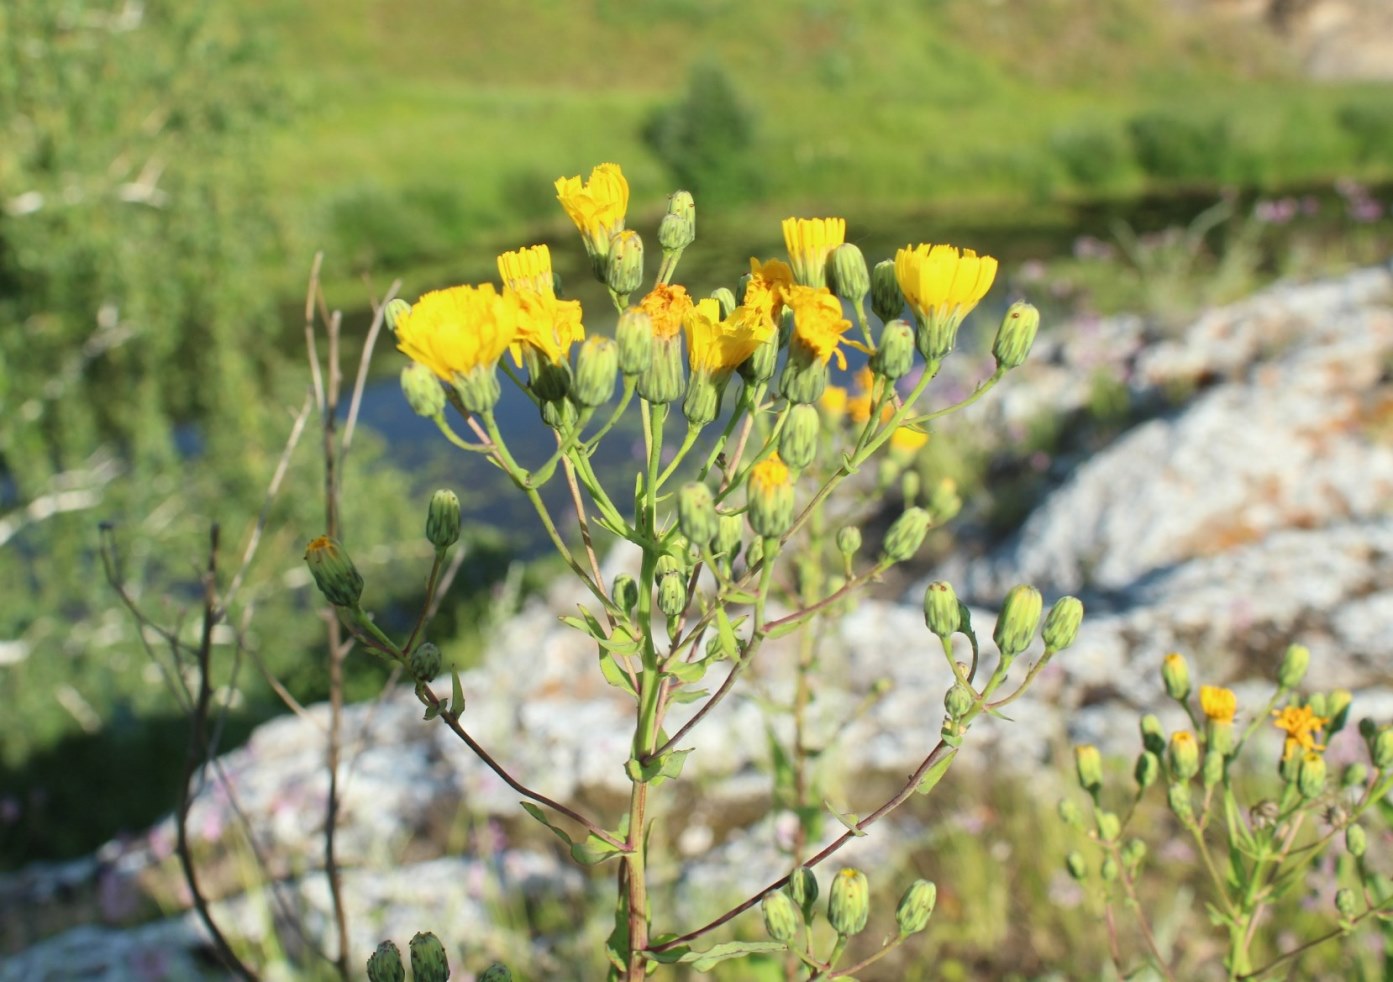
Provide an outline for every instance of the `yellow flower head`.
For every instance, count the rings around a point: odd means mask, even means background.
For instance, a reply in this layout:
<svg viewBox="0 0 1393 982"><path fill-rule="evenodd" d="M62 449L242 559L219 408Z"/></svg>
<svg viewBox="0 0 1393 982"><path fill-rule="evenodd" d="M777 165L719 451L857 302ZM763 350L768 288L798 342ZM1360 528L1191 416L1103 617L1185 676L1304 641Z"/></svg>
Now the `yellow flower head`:
<svg viewBox="0 0 1393 982"><path fill-rule="evenodd" d="M840 301L826 289L799 285L789 289L785 300L794 312L794 335L799 342L825 364L835 355L840 368L846 368L846 359L838 347L844 333L852 324L843 315Z"/></svg>
<svg viewBox="0 0 1393 982"><path fill-rule="evenodd" d="M845 387L828 385L819 401L819 406L828 417L834 422L838 421L847 413L849 400L848 391Z"/></svg>
<svg viewBox="0 0 1393 982"><path fill-rule="evenodd" d="M525 345L544 355L553 365L568 361L571 345L585 338L580 301L559 300L549 287L546 291L512 290L506 292L516 297L521 310L518 335L511 349L515 364L522 365L522 347Z"/></svg>
<svg viewBox="0 0 1393 982"><path fill-rule="evenodd" d="M554 285L552 265L548 246L541 244L514 251L505 252L498 257L497 262L500 277L506 290L525 291L554 296Z"/></svg>
<svg viewBox="0 0 1393 982"><path fill-rule="evenodd" d="M773 332L772 321L762 311L741 305L726 321L719 320L720 306L716 299L708 298L700 301L684 315L690 363L693 374L702 373L718 377L726 375L747 359Z"/></svg>
<svg viewBox="0 0 1393 982"><path fill-rule="evenodd" d="M1217 723L1232 723L1236 712L1236 696L1232 690L1222 687L1203 685L1200 690L1200 703L1202 711L1207 718Z"/></svg>
<svg viewBox="0 0 1393 982"><path fill-rule="evenodd" d="M892 432L889 442L890 449L892 454L896 453L906 456L913 456L929 442L929 435L907 426L899 426Z"/></svg>
<svg viewBox="0 0 1393 982"><path fill-rule="evenodd" d="M785 242L797 283L809 287L825 287L825 268L828 255L845 241L846 221L840 218L810 219L787 218L783 221L782 226Z"/></svg>
<svg viewBox="0 0 1393 982"><path fill-rule="evenodd" d="M1286 733L1283 755L1285 761L1299 748L1305 751L1324 750L1326 746L1316 742L1316 734L1323 729L1330 720L1318 716L1307 706L1298 707L1290 705L1280 710L1273 710L1274 726Z"/></svg>
<svg viewBox="0 0 1393 982"><path fill-rule="evenodd" d="M554 183L558 199L583 236L589 255L608 255L610 237L624 228L625 215L629 198L629 186L619 166L613 163L604 163L593 169L588 180L582 184L580 177L560 178Z"/></svg>
<svg viewBox="0 0 1393 982"><path fill-rule="evenodd" d="M425 293L397 323L398 348L448 382L479 367L491 369L518 335L522 315L518 299L513 294L500 294L490 283L479 286L461 286Z"/></svg>
<svg viewBox="0 0 1393 982"><path fill-rule="evenodd" d="M750 257L750 280L746 288L746 299L748 303L750 287L766 289L772 296L771 315L777 324L785 303L787 291L794 286L794 276L792 268L781 260L773 259L761 263L756 258Z"/></svg>
<svg viewBox="0 0 1393 982"><path fill-rule="evenodd" d="M914 247L907 246L897 251L895 259L896 279L909 305L920 318L961 318L976 306L992 285L998 266L997 260L988 256L979 256L971 249L959 250L954 246L921 244Z"/></svg>
<svg viewBox="0 0 1393 982"><path fill-rule="evenodd" d="M672 338L679 333L686 315L694 306L692 301L685 288L680 285L669 285L659 283L640 301L639 308L648 315L652 323L654 337L658 339Z"/></svg>
<svg viewBox="0 0 1393 982"><path fill-rule="evenodd" d="M749 487L751 492L766 497L791 484L789 469L776 452L752 466L749 477Z"/></svg>

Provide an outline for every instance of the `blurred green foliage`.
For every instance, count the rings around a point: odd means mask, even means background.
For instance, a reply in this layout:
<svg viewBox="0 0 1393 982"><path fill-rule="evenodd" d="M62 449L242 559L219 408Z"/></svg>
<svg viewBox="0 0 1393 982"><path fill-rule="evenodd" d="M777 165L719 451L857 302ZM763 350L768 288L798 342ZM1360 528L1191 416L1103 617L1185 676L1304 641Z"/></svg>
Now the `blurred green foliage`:
<svg viewBox="0 0 1393 982"><path fill-rule="evenodd" d="M758 196L764 183L753 151L756 134L756 118L725 70L717 63L698 63L691 71L685 95L675 103L661 107L644 123L643 138L654 154L664 163L678 187L692 192L705 203L730 204Z"/></svg>

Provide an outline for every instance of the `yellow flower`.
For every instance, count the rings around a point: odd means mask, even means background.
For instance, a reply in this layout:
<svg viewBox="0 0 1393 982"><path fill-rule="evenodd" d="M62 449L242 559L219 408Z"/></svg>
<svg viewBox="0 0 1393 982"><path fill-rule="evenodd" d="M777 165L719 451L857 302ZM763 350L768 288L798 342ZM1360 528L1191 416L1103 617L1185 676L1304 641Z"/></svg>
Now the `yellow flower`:
<svg viewBox="0 0 1393 982"><path fill-rule="evenodd" d="M810 219L787 218L783 221L782 228L787 249L796 281L803 286L814 287L825 286L825 268L828 254L845 241L846 221L840 218Z"/></svg>
<svg viewBox="0 0 1393 982"><path fill-rule="evenodd" d="M719 319L720 308L717 300L709 298L700 301L684 315L683 323L686 329L690 364L693 374L704 373L715 376L726 375L744 362L757 347L773 334L772 320L762 310L741 305L725 322Z"/></svg>
<svg viewBox="0 0 1393 982"><path fill-rule="evenodd" d="M506 290L527 291L554 296L553 270L548 246L541 244L514 251L505 252L498 257L497 262L500 277Z"/></svg>
<svg viewBox="0 0 1393 982"><path fill-rule="evenodd" d="M847 413L849 400L847 388L828 385L819 401L819 406L834 423Z"/></svg>
<svg viewBox="0 0 1393 982"><path fill-rule="evenodd" d="M896 278L909 305L921 317L962 317L974 307L990 289L997 270L997 260L988 256L979 256L971 249L959 250L954 246L921 244L897 250L895 261Z"/></svg>
<svg viewBox="0 0 1393 982"><path fill-rule="evenodd" d="M874 376L869 367L864 367L856 373L854 378L857 388L857 395L850 397L846 405L847 413L854 424L863 424L870 419L872 403L872 393L874 382Z"/></svg>
<svg viewBox="0 0 1393 982"><path fill-rule="evenodd" d="M1232 723L1236 712L1236 696L1232 690L1218 686L1202 685L1200 691L1200 703L1202 711L1207 718L1218 723Z"/></svg>
<svg viewBox="0 0 1393 982"><path fill-rule="evenodd" d="M669 285L659 283L640 301L639 307L651 320L654 337L658 339L668 339L678 334L687 313L694 305L685 288L680 285Z"/></svg>
<svg viewBox="0 0 1393 982"><path fill-rule="evenodd" d="M518 335L510 350L516 364L522 365L522 346L526 345L543 355L554 365L568 361L571 345L585 338L580 301L559 300L549 288L544 292L525 290L509 291L517 300L521 309Z"/></svg>
<svg viewBox="0 0 1393 982"><path fill-rule="evenodd" d="M751 278L746 287L746 302L748 302L751 287L762 288L768 291L772 296L771 315L777 324L785 303L787 291L794 286L794 275L791 267L780 260L772 259L761 264L756 258L750 257L750 274Z"/></svg>
<svg viewBox="0 0 1393 982"><path fill-rule="evenodd" d="M592 257L608 255L610 237L624 228L625 215L629 198L629 186L619 166L613 163L604 163L593 169L588 180L582 184L580 177L558 178L555 183L558 199L583 236L587 251Z"/></svg>
<svg viewBox="0 0 1393 982"><path fill-rule="evenodd" d="M411 358L429 368L447 383L477 368L491 369L518 335L522 313L517 298L511 294L500 294L490 283L479 286L458 286L425 294L397 324L398 347Z"/></svg>
<svg viewBox="0 0 1393 982"><path fill-rule="evenodd" d="M750 490L758 496L766 497L791 484L789 468L784 463L777 452L776 452L752 466L749 478Z"/></svg>
<svg viewBox="0 0 1393 982"><path fill-rule="evenodd" d="M923 448L929 442L929 435L907 426L899 426L892 432L889 442L891 452L911 456Z"/></svg>
<svg viewBox="0 0 1393 982"><path fill-rule="evenodd" d="M787 292L786 301L794 313L794 335L799 342L825 365L835 354L840 368L846 368L846 359L838 347L844 332L850 328L851 322L842 316L841 302L826 289L807 286L794 286Z"/></svg>
<svg viewBox="0 0 1393 982"><path fill-rule="evenodd" d="M1316 742L1316 735L1330 720L1316 716L1308 706L1297 707L1290 705L1281 710L1273 710L1274 726L1286 733L1283 755L1285 761L1299 748L1306 751L1325 750L1325 745Z"/></svg>

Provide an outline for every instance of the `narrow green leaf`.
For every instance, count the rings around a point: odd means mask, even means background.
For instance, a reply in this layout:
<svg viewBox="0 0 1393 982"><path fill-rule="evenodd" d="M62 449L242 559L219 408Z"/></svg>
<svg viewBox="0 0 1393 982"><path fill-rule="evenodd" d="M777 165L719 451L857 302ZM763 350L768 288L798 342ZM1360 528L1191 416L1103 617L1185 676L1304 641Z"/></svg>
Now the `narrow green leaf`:
<svg viewBox="0 0 1393 982"><path fill-rule="evenodd" d="M868 833L858 828L859 816L855 813L849 812L843 813L839 812L834 808L828 802L824 801L824 806L854 837L864 837Z"/></svg>
<svg viewBox="0 0 1393 982"><path fill-rule="evenodd" d="M570 852L573 859L583 865L596 865L621 854L622 850L592 833L582 842L571 843Z"/></svg>
<svg viewBox="0 0 1393 982"><path fill-rule="evenodd" d="M452 695L450 707L450 714L458 718L465 710L466 702L463 693L460 672L452 666L451 670L452 680Z"/></svg>
<svg viewBox="0 0 1393 982"><path fill-rule="evenodd" d="M686 758L692 751L688 749L684 750L672 751L664 755L657 761L660 765L660 773L668 778L675 779L679 778Z"/></svg>
<svg viewBox="0 0 1393 982"><path fill-rule="evenodd" d="M569 847L575 844L568 834L562 829L548 820L542 810L532 802L522 801L520 806L536 820L548 828L560 838Z"/></svg>
<svg viewBox="0 0 1393 982"><path fill-rule="evenodd" d="M603 652L599 660L602 675L609 684L624 691L637 700L638 694L629 676L609 652Z"/></svg>
<svg viewBox="0 0 1393 982"><path fill-rule="evenodd" d="M783 943L771 941L741 942L736 941L717 945L703 952L689 951L676 961L683 963L690 963L697 972L707 972L723 961L758 954L782 951L787 947Z"/></svg>
<svg viewBox="0 0 1393 982"><path fill-rule="evenodd" d="M698 689L691 689L685 688L671 690L669 697L669 702L676 704L683 704L695 702L705 698L709 693L709 689L704 688Z"/></svg>
<svg viewBox="0 0 1393 982"><path fill-rule="evenodd" d="M669 667L667 673L685 683L692 683L700 681L706 673L708 666L707 659L696 662L679 662Z"/></svg>
<svg viewBox="0 0 1393 982"><path fill-rule="evenodd" d="M921 780L915 792L922 795L928 795L947 772L955 758L957 750L953 750L933 765Z"/></svg>

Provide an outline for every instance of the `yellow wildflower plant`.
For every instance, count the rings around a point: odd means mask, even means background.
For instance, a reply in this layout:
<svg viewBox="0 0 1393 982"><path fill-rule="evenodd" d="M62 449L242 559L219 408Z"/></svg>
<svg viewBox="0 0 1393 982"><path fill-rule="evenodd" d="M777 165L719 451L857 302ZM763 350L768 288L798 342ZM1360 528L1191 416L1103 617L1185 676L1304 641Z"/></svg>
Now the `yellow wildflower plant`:
<svg viewBox="0 0 1393 982"><path fill-rule="evenodd" d="M763 310L742 305L725 320L721 321L719 302L712 298L700 300L684 314L683 323L686 330L690 365L693 374L702 373L718 377L727 375L749 357L757 347L773 335L773 322Z"/></svg>
<svg viewBox="0 0 1393 982"><path fill-rule="evenodd" d="M640 302L638 306L651 320L654 337L658 339L668 339L677 335L680 331L687 313L694 305L684 286L659 283Z"/></svg>
<svg viewBox="0 0 1393 982"><path fill-rule="evenodd" d="M805 219L789 218L783 221L782 228L795 279L798 284L807 287L823 287L826 283L825 267L828 255L845 241L846 221L840 218Z"/></svg>
<svg viewBox="0 0 1393 982"><path fill-rule="evenodd" d="M1317 742L1316 736L1328 724L1329 720L1316 715L1308 705L1299 707L1290 705L1280 710L1273 710L1274 726L1286 733L1282 760L1287 760L1299 749L1305 751L1319 751L1325 749L1325 745Z"/></svg>
<svg viewBox="0 0 1393 982"><path fill-rule="evenodd" d="M834 355L840 368L846 368L846 358L837 346L845 340L842 336L851 326L851 322L843 316L841 302L825 288L798 285L789 289L785 300L794 313L794 339L825 365Z"/></svg>
<svg viewBox="0 0 1393 982"><path fill-rule="evenodd" d="M611 236L625 228L625 216L629 199L629 186L619 165L614 163L603 163L593 168L588 180L582 183L580 177L558 178L555 182L557 198L582 235L587 253L594 259L608 256Z"/></svg>
<svg viewBox="0 0 1393 982"><path fill-rule="evenodd" d="M930 361L941 359L954 348L958 325L990 289L997 271L997 260L988 256L978 256L973 250L944 245L921 244L917 246L907 246L897 251L894 268L897 282L916 319L916 343L921 353Z"/></svg>
<svg viewBox="0 0 1393 982"><path fill-rule="evenodd" d="M1231 723L1235 717L1237 705L1235 693L1227 688L1202 684L1199 695L1201 710L1209 720L1219 723Z"/></svg>
<svg viewBox="0 0 1393 982"><path fill-rule="evenodd" d="M479 368L491 370L517 337L521 327L522 309L515 294L500 294L490 283L477 286L458 286L426 293L397 321L398 348L448 383Z"/></svg>

